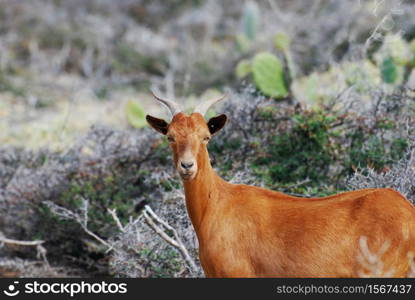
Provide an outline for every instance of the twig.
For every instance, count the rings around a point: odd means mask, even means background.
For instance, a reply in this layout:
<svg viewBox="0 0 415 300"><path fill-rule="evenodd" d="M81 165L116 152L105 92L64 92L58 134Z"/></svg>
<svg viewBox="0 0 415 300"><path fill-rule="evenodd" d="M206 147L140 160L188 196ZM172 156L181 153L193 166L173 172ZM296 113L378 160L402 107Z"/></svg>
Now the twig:
<svg viewBox="0 0 415 300"><path fill-rule="evenodd" d="M43 202L51 209L53 213L62 218L75 220L79 224L80 224L83 230L89 235L104 245L109 249L119 252L119 250L115 248L110 244L106 241L93 232L88 229L87 225L88 221L87 219L88 201L84 199L81 199L84 201L83 208L84 208L82 217L78 214L73 212L50 201Z"/></svg>
<svg viewBox="0 0 415 300"><path fill-rule="evenodd" d="M50 268L50 266L46 256L47 252L46 247L45 249L42 245L45 241L41 240L27 241L17 240L11 239L4 237L2 233L0 231L0 244L18 245L21 246L32 246L36 247L37 255L38 259L42 259L44 261L48 268Z"/></svg>
<svg viewBox="0 0 415 300"><path fill-rule="evenodd" d="M298 187L307 183L311 181L309 180L311 179L307 178L306 179L293 184L289 185L283 188L286 190Z"/></svg>
<svg viewBox="0 0 415 300"><path fill-rule="evenodd" d="M117 252L118 252L118 250L97 235L91 231L86 227L81 224L81 225L83 229L87 234L91 236L97 240L101 243L108 247L108 248L113 250Z"/></svg>
<svg viewBox="0 0 415 300"><path fill-rule="evenodd" d="M125 232L125 229L118 217L116 213L116 209L111 209L107 208L107 210L110 214L117 225L117 226L121 232Z"/></svg>
<svg viewBox="0 0 415 300"><path fill-rule="evenodd" d="M15 245L28 246L37 246L45 242L43 240L27 241L23 241L11 239L0 236L0 243L11 244Z"/></svg>
<svg viewBox="0 0 415 300"><path fill-rule="evenodd" d="M197 268L195 263L189 254L186 248L182 242L176 230L154 213L150 206L145 205L144 209L143 214L150 227L162 238L167 242L179 250L185 260L188 264L190 268L193 273L197 273ZM174 239L169 236L164 230L153 221L153 219L160 224L173 233Z"/></svg>

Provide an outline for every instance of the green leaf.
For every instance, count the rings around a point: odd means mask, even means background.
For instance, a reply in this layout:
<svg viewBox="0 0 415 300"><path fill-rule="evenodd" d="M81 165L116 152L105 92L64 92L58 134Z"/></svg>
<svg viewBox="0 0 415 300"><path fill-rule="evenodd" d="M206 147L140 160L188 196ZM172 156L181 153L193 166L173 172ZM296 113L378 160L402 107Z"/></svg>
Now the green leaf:
<svg viewBox="0 0 415 300"><path fill-rule="evenodd" d="M146 125L145 114L144 110L138 102L133 100L129 100L126 105L126 114L128 123L132 126L136 128L140 128L145 126Z"/></svg>
<svg viewBox="0 0 415 300"><path fill-rule="evenodd" d="M255 83L257 87L264 95L269 96L275 98L282 98L287 96L288 92L284 78L283 70L283 66L280 60L274 55L270 53L265 52L255 55L253 60L252 67L254 78Z"/></svg>

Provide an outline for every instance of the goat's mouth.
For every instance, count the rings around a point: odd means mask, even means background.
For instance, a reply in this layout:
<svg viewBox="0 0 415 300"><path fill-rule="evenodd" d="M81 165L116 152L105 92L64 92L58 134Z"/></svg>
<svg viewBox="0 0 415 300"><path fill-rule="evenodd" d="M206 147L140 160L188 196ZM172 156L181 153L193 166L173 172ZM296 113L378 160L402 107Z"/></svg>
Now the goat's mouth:
<svg viewBox="0 0 415 300"><path fill-rule="evenodd" d="M182 180L190 180L194 178L196 173L197 172L191 171L188 171L184 172L179 172L180 176L181 176Z"/></svg>

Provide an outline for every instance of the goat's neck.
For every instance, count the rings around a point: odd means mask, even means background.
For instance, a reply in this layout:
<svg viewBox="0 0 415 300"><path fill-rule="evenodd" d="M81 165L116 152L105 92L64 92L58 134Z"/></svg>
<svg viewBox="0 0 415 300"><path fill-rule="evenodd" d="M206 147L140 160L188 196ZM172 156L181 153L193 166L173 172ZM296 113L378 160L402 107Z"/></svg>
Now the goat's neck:
<svg viewBox="0 0 415 300"><path fill-rule="evenodd" d="M206 147L200 151L197 159L198 167L198 172L195 178L188 181L184 181L184 187L186 199L186 204L189 215L197 234L199 235L201 225L207 212L212 205L214 205L217 200L217 196L219 187L223 181L216 173L211 166L209 157Z"/></svg>

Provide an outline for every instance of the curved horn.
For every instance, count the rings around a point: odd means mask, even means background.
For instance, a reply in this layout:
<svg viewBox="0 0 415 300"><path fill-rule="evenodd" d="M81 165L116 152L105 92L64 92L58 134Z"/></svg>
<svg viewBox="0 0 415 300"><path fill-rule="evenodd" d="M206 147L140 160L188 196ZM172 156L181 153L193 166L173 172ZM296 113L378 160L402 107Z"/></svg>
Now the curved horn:
<svg viewBox="0 0 415 300"><path fill-rule="evenodd" d="M207 101L201 103L195 108L194 112L197 112L203 115L206 113L211 106L224 99L227 95L228 94L225 94L218 98L214 98Z"/></svg>
<svg viewBox="0 0 415 300"><path fill-rule="evenodd" d="M155 99L162 103L168 108L172 115L173 116L180 112L181 112L181 110L180 106L176 103L172 101L164 99L161 98L157 96L154 92L155 91L151 91L152 95L156 98Z"/></svg>

